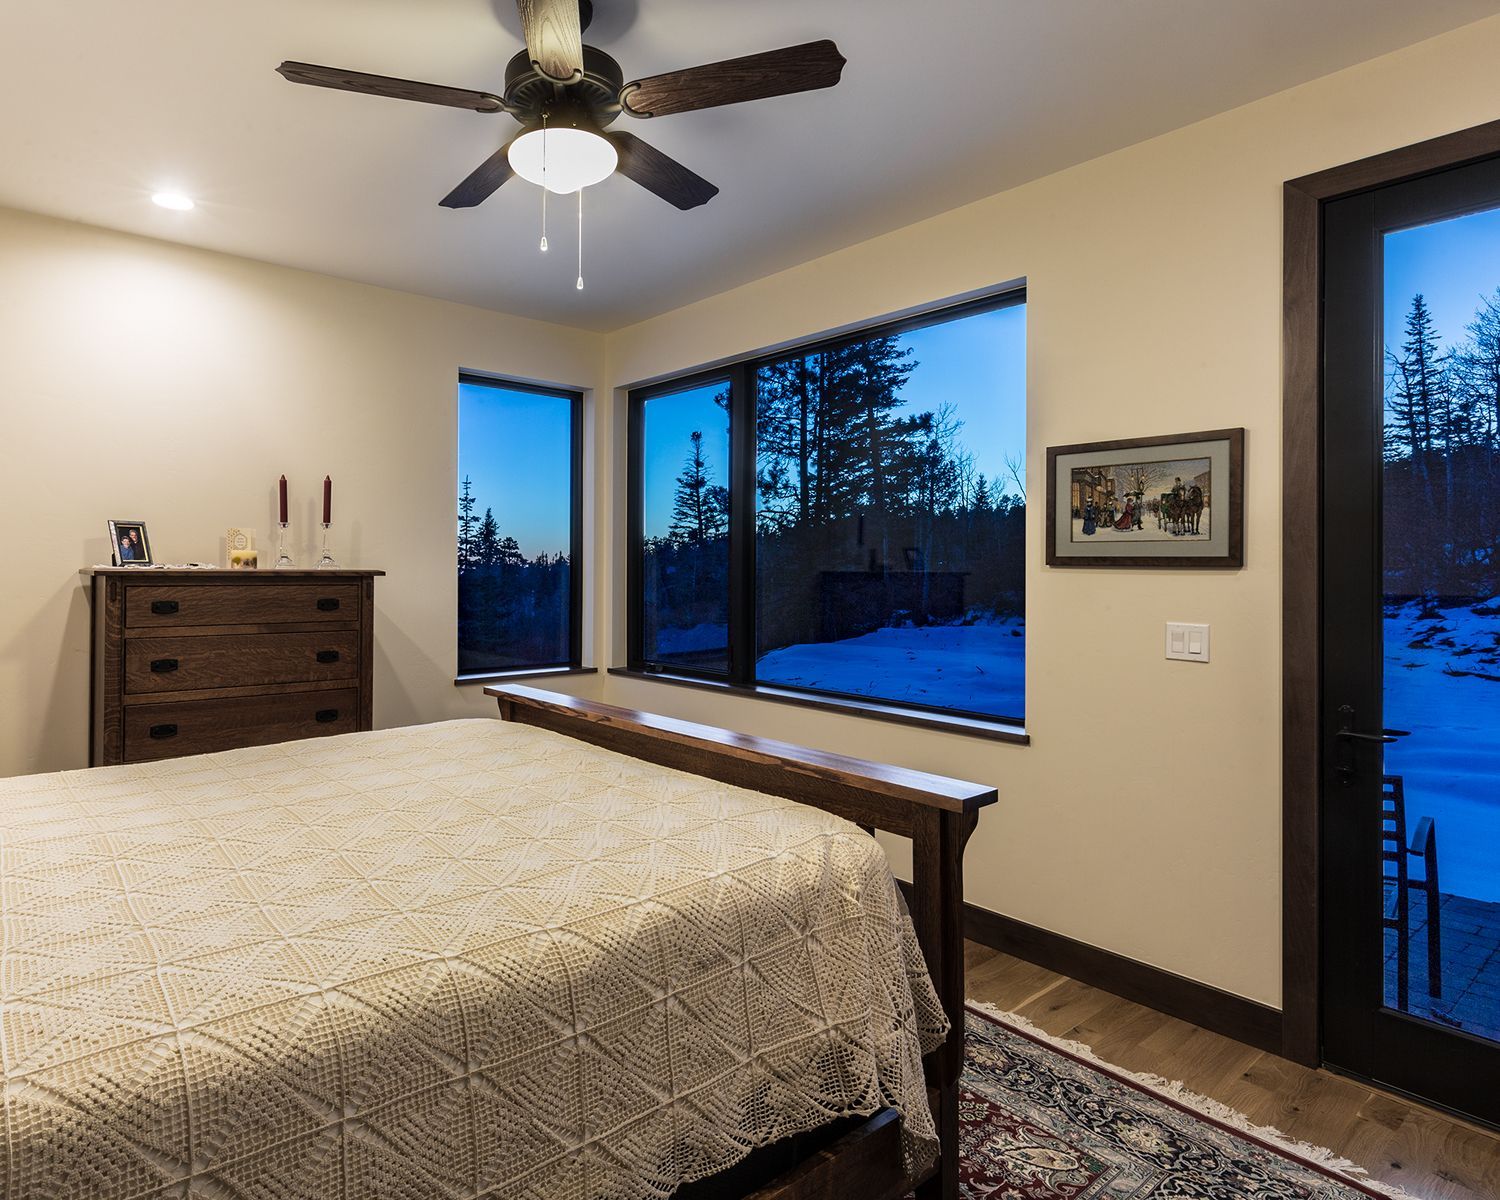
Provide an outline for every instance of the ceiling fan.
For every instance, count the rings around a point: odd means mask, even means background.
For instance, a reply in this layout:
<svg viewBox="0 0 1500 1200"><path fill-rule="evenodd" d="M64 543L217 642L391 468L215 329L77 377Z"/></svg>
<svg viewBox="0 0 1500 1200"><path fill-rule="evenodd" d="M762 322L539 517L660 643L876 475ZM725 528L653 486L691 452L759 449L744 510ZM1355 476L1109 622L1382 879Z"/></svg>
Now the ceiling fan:
<svg viewBox="0 0 1500 1200"><path fill-rule="evenodd" d="M601 181L616 170L683 211L705 204L719 188L631 133L605 130L622 112L638 118L650 118L829 87L838 83L846 61L831 40L821 40L627 82L614 58L581 40L593 12L591 0L517 0L526 46L507 64L503 96L292 61L282 62L277 71L290 82L509 115L525 128L486 160L439 203L455 210L480 205L515 173L553 193L568 194Z"/></svg>

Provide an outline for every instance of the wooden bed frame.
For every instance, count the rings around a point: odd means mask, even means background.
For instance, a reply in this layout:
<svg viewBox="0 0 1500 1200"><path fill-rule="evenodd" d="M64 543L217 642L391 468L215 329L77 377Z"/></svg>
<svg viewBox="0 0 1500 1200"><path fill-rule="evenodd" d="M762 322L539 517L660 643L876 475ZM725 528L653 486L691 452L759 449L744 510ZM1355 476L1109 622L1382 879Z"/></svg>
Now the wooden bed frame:
<svg viewBox="0 0 1500 1200"><path fill-rule="evenodd" d="M865 827L908 838L913 846L913 882L908 894L915 932L951 1028L945 1043L924 1059L928 1093L940 1141L938 1164L917 1181L908 1178L903 1167L900 1119L891 1109L841 1124L836 1137L798 1139L800 1146L785 1147L759 1179L744 1182L744 1173L726 1172L722 1184L705 1191L693 1184L699 1195L737 1195L749 1200L897 1200L915 1187L919 1200L955 1200L958 1195L957 1094L964 1053L964 952L962 922L962 862L966 843L977 823L979 810L997 800L996 789L964 781L847 757L523 686L491 686L484 691L498 700L501 718L570 736L639 759L814 806Z"/></svg>

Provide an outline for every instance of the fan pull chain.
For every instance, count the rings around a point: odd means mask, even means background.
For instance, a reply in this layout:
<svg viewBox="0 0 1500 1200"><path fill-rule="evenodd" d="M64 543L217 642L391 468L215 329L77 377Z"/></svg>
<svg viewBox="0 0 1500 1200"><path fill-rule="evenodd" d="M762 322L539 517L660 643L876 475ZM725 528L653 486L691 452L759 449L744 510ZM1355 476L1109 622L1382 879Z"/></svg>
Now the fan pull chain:
<svg viewBox="0 0 1500 1200"><path fill-rule="evenodd" d="M583 290L584 286L582 271L583 218L583 193L584 189L580 186L578 193L578 272L576 284L576 290Z"/></svg>
<svg viewBox="0 0 1500 1200"><path fill-rule="evenodd" d="M547 199L548 189L546 185L547 153L547 117L545 113L542 118L542 170L543 184L541 189L542 197L541 232L540 251L544 253L548 251L548 242L546 234Z"/></svg>

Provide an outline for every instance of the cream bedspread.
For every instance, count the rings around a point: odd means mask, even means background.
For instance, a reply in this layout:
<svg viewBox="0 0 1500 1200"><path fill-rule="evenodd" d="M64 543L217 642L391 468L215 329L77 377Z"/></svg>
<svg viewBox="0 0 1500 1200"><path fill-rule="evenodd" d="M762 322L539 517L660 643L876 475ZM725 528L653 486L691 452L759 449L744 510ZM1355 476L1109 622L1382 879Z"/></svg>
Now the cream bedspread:
<svg viewBox="0 0 1500 1200"><path fill-rule="evenodd" d="M547 732L472 719L118 768L0 780L0 1059L4 1082L4 1198L414 1200L454 1197L644 1200L733 1163L752 1147L848 1113L895 1105L918 1140L933 1136L919 1059L946 1027L882 851L854 826L812 808L654 766Z"/></svg>

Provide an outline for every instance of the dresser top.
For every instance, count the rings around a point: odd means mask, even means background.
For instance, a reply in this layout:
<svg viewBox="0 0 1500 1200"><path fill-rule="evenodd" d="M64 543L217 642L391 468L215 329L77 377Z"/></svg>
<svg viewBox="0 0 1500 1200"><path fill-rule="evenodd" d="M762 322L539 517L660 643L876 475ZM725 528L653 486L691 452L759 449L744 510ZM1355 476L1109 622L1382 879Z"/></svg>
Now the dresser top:
<svg viewBox="0 0 1500 1200"><path fill-rule="evenodd" d="M85 577L100 576L124 576L179 581L199 578L217 580L227 578L246 580L271 578L288 579L366 578L386 575L383 570L342 568L319 569L313 568L291 569L235 569L215 567L136 566L95 566L82 568L79 573Z"/></svg>

